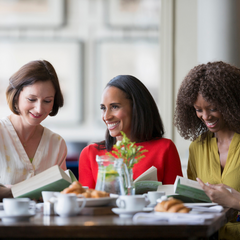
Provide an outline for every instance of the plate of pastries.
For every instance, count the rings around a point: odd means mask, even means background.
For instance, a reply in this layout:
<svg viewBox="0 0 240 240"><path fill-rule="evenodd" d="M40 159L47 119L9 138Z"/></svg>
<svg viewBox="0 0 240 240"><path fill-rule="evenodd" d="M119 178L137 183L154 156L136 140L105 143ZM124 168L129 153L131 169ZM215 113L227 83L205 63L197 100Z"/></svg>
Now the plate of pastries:
<svg viewBox="0 0 240 240"><path fill-rule="evenodd" d="M108 193L107 192L93 189L90 189L86 187L84 187L77 181L75 181L68 187L61 191L62 194L77 194L75 195L79 196L78 201L80 202L84 200L80 197L82 196L84 196L86 199L86 207L105 206L112 204L115 204L115 202L117 198L117 196L111 195Z"/></svg>

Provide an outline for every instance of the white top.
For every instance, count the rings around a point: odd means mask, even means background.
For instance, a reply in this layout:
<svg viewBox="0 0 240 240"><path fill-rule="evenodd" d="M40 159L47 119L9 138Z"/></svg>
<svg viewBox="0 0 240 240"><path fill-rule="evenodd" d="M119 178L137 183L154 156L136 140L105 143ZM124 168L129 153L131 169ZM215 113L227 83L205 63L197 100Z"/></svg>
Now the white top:
<svg viewBox="0 0 240 240"><path fill-rule="evenodd" d="M22 181L31 177L45 170L54 165L58 165L64 170L66 170L66 165L67 147L65 142L62 137L48 129L44 128L43 134L36 152L32 162L30 161L26 152L10 120L6 117L7 118L0 119L0 183L7 185L12 185Z"/></svg>

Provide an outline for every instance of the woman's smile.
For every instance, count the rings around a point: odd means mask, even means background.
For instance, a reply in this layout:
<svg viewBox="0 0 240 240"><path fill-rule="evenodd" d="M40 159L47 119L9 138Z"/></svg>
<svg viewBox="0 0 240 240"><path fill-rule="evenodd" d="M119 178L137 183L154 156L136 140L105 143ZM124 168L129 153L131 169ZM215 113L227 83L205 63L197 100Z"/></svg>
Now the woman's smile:
<svg viewBox="0 0 240 240"><path fill-rule="evenodd" d="M204 121L207 127L210 128L214 128L217 124L219 120L214 121L216 122L213 122L209 123L211 122L206 122Z"/></svg>
<svg viewBox="0 0 240 240"><path fill-rule="evenodd" d="M209 130L209 131L216 132L226 129L226 125L222 115L214 106L205 100L201 94L199 94L195 103L194 102L194 106L196 113L197 117L202 120Z"/></svg>
<svg viewBox="0 0 240 240"><path fill-rule="evenodd" d="M118 122L114 123L107 123L108 129L111 130L112 130L117 127L120 123L121 122Z"/></svg>
<svg viewBox="0 0 240 240"><path fill-rule="evenodd" d="M102 97L102 102L100 105L100 107L102 111L102 119L105 123L108 129L111 136L117 138L117 140L121 140L122 137L121 132L122 131L125 133L128 138L130 138L131 132L132 107L131 101L130 100L126 98L125 93L121 90L115 87L107 87L104 91Z"/></svg>

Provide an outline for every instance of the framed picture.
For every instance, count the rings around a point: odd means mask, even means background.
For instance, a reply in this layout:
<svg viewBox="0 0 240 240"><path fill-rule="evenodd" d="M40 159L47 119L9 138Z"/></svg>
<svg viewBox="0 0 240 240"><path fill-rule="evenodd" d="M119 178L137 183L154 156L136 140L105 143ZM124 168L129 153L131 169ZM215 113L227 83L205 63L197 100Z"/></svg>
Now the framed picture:
<svg viewBox="0 0 240 240"><path fill-rule="evenodd" d="M45 27L43 28L53 27L57 27L61 26L64 22L64 0L0 0L0 28L38 28Z"/></svg>
<svg viewBox="0 0 240 240"><path fill-rule="evenodd" d="M158 29L160 21L160 7L161 1L159 0L108 0L106 4L106 22L110 27L121 28L128 28L132 29L136 28L147 29Z"/></svg>
<svg viewBox="0 0 240 240"><path fill-rule="evenodd" d="M49 117L43 121L43 125L48 126L67 126L77 124L82 120L82 98L83 94L82 83L82 69L83 59L82 61L83 48L82 43L78 41L51 41L53 40L45 41L36 40L20 41L10 41L9 39L5 41L1 40L0 43L0 64L1 68L0 75L0 117L4 117L11 113L8 107L6 100L5 92L8 85L10 76L17 71L25 64L29 62L29 61L43 59L48 61L52 64L56 71L60 82L60 84L64 99L64 106L60 108L58 114L53 117Z"/></svg>
<svg viewBox="0 0 240 240"><path fill-rule="evenodd" d="M99 108L101 99L101 95L107 83L113 78L118 75L132 75L136 77L141 80L151 93L157 104L158 100L158 94L160 85L159 60L159 43L158 39L147 39L135 38L137 39L121 40L112 40L114 39L104 40L96 43L96 53L97 55L95 64L97 85L95 94L96 98L96 113L100 112ZM101 120L98 113L98 118L101 122Z"/></svg>

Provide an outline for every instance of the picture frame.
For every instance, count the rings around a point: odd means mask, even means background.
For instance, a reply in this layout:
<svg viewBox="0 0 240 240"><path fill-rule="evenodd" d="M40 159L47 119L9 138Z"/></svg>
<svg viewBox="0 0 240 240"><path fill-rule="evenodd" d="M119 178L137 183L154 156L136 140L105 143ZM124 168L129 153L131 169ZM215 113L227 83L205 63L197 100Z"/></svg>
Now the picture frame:
<svg viewBox="0 0 240 240"><path fill-rule="evenodd" d="M96 60L95 65L97 82L96 83L95 93L96 119L98 119L98 122L102 122L99 116L101 95L107 83L113 78L118 75L132 75L134 76L144 83L144 84L148 89L157 103L160 84L159 59L159 53L160 49L159 44L159 40L156 38L133 38L129 39L106 39L96 42Z"/></svg>
<svg viewBox="0 0 240 240"><path fill-rule="evenodd" d="M160 13L161 1L159 0L117 0L111 1L113 0L107 0L105 8L106 12L105 16L107 26L112 28L135 29L155 29L157 30L160 23Z"/></svg>
<svg viewBox="0 0 240 240"><path fill-rule="evenodd" d="M64 7L65 9L65 0L16 0L12 1L6 0L0 0L0 28L8 28L6 29L13 28L54 28L59 27L64 24L65 19L64 18L65 12Z"/></svg>
<svg viewBox="0 0 240 240"><path fill-rule="evenodd" d="M60 85L64 99L64 106L60 108L58 114L53 117L48 117L43 121L43 125L48 126L73 126L78 124L81 122L83 115L83 93L82 85L83 53L83 43L75 40L64 40L60 41L35 39L22 41L16 40L11 40L7 39L6 41L0 40L0 63L1 67L0 76L0 118L7 116L11 113L7 104L5 93L7 87L9 83L9 78L25 64L34 60L46 60L50 62L55 69L59 79Z"/></svg>

